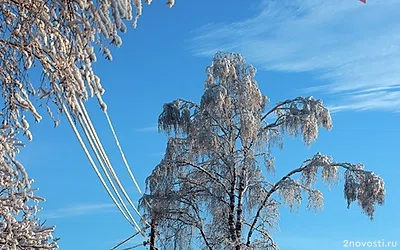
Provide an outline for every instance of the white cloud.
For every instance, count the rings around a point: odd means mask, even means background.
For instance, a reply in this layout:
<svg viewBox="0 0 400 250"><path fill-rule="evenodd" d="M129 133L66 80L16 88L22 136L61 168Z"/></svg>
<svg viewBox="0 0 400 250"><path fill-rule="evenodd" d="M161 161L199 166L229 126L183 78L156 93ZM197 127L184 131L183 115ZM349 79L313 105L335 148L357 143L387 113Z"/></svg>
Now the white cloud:
<svg viewBox="0 0 400 250"><path fill-rule="evenodd" d="M253 18L230 24L214 24L208 25L196 31L197 35L191 42L193 52L200 56L211 56L217 51L221 50L238 52L243 54L249 62L261 69L294 72L301 72L310 71L329 84L321 86L311 86L307 90L314 93L334 96L337 102L333 103L337 111L350 109L359 110L377 109L395 111L400 111L400 20L398 12L400 5L399 0L369 0L366 5L357 0L269 0L264 2L260 12Z"/></svg>
<svg viewBox="0 0 400 250"><path fill-rule="evenodd" d="M158 131L158 127L157 125L153 125L151 126L139 128L136 129L137 132L143 132L141 133L150 132L156 132Z"/></svg>
<svg viewBox="0 0 400 250"><path fill-rule="evenodd" d="M43 218L49 219L50 218L58 218L71 217L82 216L90 214L99 213L112 212L117 211L114 204L108 203L106 204L85 204L70 206L63 208L57 209L52 211L48 211L44 212L41 216Z"/></svg>

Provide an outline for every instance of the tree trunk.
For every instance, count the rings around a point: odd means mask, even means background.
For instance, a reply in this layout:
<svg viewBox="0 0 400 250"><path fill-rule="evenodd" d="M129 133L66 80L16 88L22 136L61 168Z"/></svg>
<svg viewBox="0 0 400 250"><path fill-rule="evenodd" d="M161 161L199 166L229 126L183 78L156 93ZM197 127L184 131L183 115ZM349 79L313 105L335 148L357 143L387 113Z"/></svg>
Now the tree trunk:
<svg viewBox="0 0 400 250"><path fill-rule="evenodd" d="M239 239L240 240L242 236L242 216L243 212L242 208L243 190L243 183L240 183L238 192L239 192L237 209L236 228L236 233L237 239ZM236 250L240 250L240 247L238 246L237 245Z"/></svg>
<svg viewBox="0 0 400 250"><path fill-rule="evenodd" d="M231 240L236 243L237 237L236 238L235 221L235 214L234 216L235 210L235 183L233 183L231 184L230 197L230 208L229 212L228 221L229 228Z"/></svg>
<svg viewBox="0 0 400 250"><path fill-rule="evenodd" d="M151 224L150 239L150 250L157 250L155 243L156 243L157 226L156 220L154 218L151 220Z"/></svg>
<svg viewBox="0 0 400 250"><path fill-rule="evenodd" d="M242 233L242 225L243 203L242 204L243 199L244 187L245 186L244 179L245 167L243 167L241 172L242 172L239 178L238 196L238 200L236 214L236 236L239 242L240 241L241 243ZM236 250L240 250L241 249L241 245L239 244L236 245Z"/></svg>

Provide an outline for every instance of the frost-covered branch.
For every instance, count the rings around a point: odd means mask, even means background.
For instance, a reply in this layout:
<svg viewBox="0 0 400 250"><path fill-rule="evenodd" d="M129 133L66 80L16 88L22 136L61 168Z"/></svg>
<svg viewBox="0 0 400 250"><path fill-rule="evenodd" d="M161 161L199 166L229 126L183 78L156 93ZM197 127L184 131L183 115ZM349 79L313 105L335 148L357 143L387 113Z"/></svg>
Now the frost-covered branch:
<svg viewBox="0 0 400 250"><path fill-rule="evenodd" d="M345 182L344 193L349 206L352 201L358 200L358 203L366 214L373 220L375 204L382 205L385 198L385 191L383 179L372 172L364 170L362 164L341 163L333 162L331 157L318 153L311 158L305 161L302 166L291 171L279 180L268 192L257 211L249 230L247 238L247 245L250 245L250 241L256 224L261 212L268 200L276 191L280 191L285 200L291 208L296 202L298 206L301 202L301 193L302 189L309 192L309 208L313 207L316 208L322 206L322 195L319 191L311 189L311 186L316 183L318 170L321 169L321 177L324 182L332 183L336 181L338 177L338 167L345 168ZM302 184L290 178L297 173L302 173L301 180Z"/></svg>
<svg viewBox="0 0 400 250"><path fill-rule="evenodd" d="M95 73L92 67L97 58L95 50L99 49L106 59L112 60L112 56L108 47L108 42L118 47L122 44L121 34L127 31L126 24L131 23L135 28L139 18L142 14L144 0L100 0L96 1L88 0L72 0L68 1L50 0L2 0L0 6L0 58L8 58L0 61L0 83L2 87L2 95L5 102L3 110L5 122L17 129L22 129L28 139L32 139L27 120L24 116L25 111L32 114L37 122L43 118L39 114L34 103L34 95L51 102L45 102L50 117L58 124L58 120L53 115L55 107L57 114L62 108L54 93L59 94L66 103L73 116L78 114L78 100L86 101L90 97L96 97L102 108L107 108L102 99L104 91L99 78ZM42 79L40 83L30 78L29 73L32 67L42 71ZM175 1L169 0L166 5L172 7ZM149 5L152 0L145 0Z"/></svg>
<svg viewBox="0 0 400 250"><path fill-rule="evenodd" d="M274 113L277 117L274 122L265 126L262 130L269 130L275 128L280 128L282 132L286 132L293 136L297 136L298 134L302 134L304 142L309 145L318 138L318 127L321 126L328 130L332 129L332 122L330 114L327 108L324 107L321 100L317 100L312 97L302 98L304 97L297 97L297 98L279 103L262 117L262 121L270 114Z"/></svg>
<svg viewBox="0 0 400 250"><path fill-rule="evenodd" d="M39 197L34 194L35 190L31 186L33 180L28 178L28 175L21 163L16 160L16 156L22 143L15 138L15 133L13 129L4 126L0 130L0 228L0 245L5 249L19 249L23 250L36 249L58 249L56 240L52 236L55 227L44 227L36 217L39 210L38 203L45 200Z"/></svg>

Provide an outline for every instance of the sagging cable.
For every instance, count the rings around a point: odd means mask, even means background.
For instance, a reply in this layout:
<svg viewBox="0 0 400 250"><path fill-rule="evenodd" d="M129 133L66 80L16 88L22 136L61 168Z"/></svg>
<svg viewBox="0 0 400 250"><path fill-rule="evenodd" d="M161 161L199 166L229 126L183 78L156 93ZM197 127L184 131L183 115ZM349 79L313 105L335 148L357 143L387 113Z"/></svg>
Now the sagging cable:
<svg viewBox="0 0 400 250"><path fill-rule="evenodd" d="M107 185L104 180L98 169L89 152L79 133L79 132L74 123L64 103L61 99L57 93L56 96L59 102L62 106L62 109L66 115L67 119L69 122L77 139L81 146L97 176L110 197L121 213L128 222L133 226L132 222L130 220L117 201Z"/></svg>
<svg viewBox="0 0 400 250"><path fill-rule="evenodd" d="M148 224L148 222L144 220L138 209L136 207L125 190L125 189L119 179L106 153L98 136L88 113L83 103L80 99L79 104L80 111L82 111L83 117L84 117L86 126L88 126L98 148L105 162L107 167L111 173L111 174L117 185L122 192L124 196L129 203L140 218L143 221L147 224Z"/></svg>
<svg viewBox="0 0 400 250"><path fill-rule="evenodd" d="M93 132L92 134L90 127L88 130L87 125L87 123L83 117L79 115L77 120L81 123L80 124L83 129L87 139L92 149L95 154L98 161L106 177L118 199L121 204L122 204L123 208L129 217L132 223L131 223L136 229L136 230L140 231L140 228L138 224L133 217L122 198L119 193L106 168L103 163L103 160L105 163L105 160L100 157L97 146L93 140Z"/></svg>

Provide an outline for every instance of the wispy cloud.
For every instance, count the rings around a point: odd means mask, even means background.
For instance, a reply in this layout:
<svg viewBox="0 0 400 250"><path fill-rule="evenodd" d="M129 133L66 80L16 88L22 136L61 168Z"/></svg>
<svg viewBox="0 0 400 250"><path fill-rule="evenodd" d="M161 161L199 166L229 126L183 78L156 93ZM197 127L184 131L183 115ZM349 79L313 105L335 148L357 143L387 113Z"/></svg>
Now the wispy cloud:
<svg viewBox="0 0 400 250"><path fill-rule="evenodd" d="M113 212L117 210L115 210L115 205L110 203L111 204L87 204L75 205L57 209L52 211L48 211L44 212L41 216L46 219L55 218L73 217L82 216L90 214L99 213Z"/></svg>
<svg viewBox="0 0 400 250"><path fill-rule="evenodd" d="M317 77L329 83L322 86L311 86L306 90L313 93L330 95L335 97L335 104L336 111L352 109L357 110L366 110L375 109L395 111L400 111L400 21L398 11L400 4L399 0L369 0L366 5L356 0L268 0L263 3L259 13L253 18L230 24L210 24L196 31L197 36L191 41L191 48L196 55L203 56L212 56L216 51L225 50L242 53L248 61L265 70L272 70L294 72L301 72L310 71L315 73Z"/></svg>
<svg viewBox="0 0 400 250"><path fill-rule="evenodd" d="M149 126L135 129L136 132L143 132L141 133L150 132L156 132L158 131L158 127L157 124L155 124L150 126Z"/></svg>

